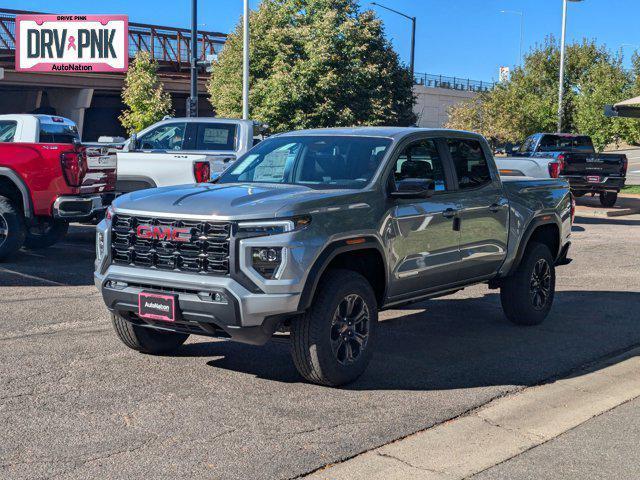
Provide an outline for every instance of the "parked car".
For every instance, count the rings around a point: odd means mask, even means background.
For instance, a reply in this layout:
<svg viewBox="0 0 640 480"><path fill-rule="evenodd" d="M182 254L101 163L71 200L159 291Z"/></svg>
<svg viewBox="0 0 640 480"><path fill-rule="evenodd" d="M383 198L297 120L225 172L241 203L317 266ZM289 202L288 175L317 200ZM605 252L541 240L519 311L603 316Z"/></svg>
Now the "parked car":
<svg viewBox="0 0 640 480"><path fill-rule="evenodd" d="M591 138L585 135L567 134L537 133L527 138L524 143L512 152L512 156L537 157L550 157L559 162L559 175L568 180L575 196L579 197L588 193L599 194L600 203L606 207L613 207L617 200L618 193L624 186L628 162L625 154L610 154L596 153Z"/></svg>
<svg viewBox="0 0 640 480"><path fill-rule="evenodd" d="M80 144L80 139L76 125L72 121L58 116L21 114L17 115L0 115L0 260L10 256L24 245L30 248L43 248L53 244L65 236L70 221L91 221L97 219L114 197L116 178L116 158L104 149L95 147L88 148Z"/></svg>
<svg viewBox="0 0 640 480"><path fill-rule="evenodd" d="M260 139L265 127L261 124L248 120L198 117L200 118L167 118L145 129L127 141L118 153L118 180L117 189L120 194L142 189L210 181L212 173L220 173L239 156L245 153Z"/></svg>
<svg viewBox="0 0 640 480"><path fill-rule="evenodd" d="M472 284L487 282L490 288L500 288L503 309L508 319L519 325L538 325L549 313L554 299L555 265L566 264L573 213L568 183L562 179L500 178L487 142L480 135L462 132L398 127L310 130L272 136L233 163L214 183L133 192L117 199L97 229L97 253L95 283L111 313L115 331L125 345L141 352L155 354L174 352L191 334L228 337L241 342L264 345L276 331L290 333L293 360L300 374L310 382L335 386L352 381L363 373L377 345L377 319L380 310L454 292Z"/></svg>
<svg viewBox="0 0 640 480"><path fill-rule="evenodd" d="M559 178L563 165L561 161L555 158L547 157L496 157L495 161L501 175L504 176L523 176L535 178Z"/></svg>

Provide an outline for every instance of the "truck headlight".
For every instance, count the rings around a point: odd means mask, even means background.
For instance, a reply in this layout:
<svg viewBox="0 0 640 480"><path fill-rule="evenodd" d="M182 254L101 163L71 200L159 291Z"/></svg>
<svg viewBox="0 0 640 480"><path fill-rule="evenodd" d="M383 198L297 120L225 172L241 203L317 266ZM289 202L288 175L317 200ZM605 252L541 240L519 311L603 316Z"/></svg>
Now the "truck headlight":
<svg viewBox="0 0 640 480"><path fill-rule="evenodd" d="M240 222L238 225L238 238L246 238L275 235L298 230L307 227L311 222L311 217L305 215L286 220L260 221L252 221Z"/></svg>
<svg viewBox="0 0 640 480"><path fill-rule="evenodd" d="M283 251L282 247L252 247L251 254L253 269L266 279L273 279L276 275L280 266L282 265L282 261Z"/></svg>

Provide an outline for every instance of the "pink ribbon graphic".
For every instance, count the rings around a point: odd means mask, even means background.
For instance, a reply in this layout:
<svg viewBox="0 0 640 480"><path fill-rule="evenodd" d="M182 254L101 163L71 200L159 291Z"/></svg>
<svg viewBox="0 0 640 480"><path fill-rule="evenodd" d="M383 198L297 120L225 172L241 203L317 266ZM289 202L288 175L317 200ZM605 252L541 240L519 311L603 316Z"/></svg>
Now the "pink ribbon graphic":
<svg viewBox="0 0 640 480"><path fill-rule="evenodd" d="M70 36L69 39L68 46L67 50L70 50L72 48L75 50L77 50L77 48L75 44L75 38L74 36Z"/></svg>

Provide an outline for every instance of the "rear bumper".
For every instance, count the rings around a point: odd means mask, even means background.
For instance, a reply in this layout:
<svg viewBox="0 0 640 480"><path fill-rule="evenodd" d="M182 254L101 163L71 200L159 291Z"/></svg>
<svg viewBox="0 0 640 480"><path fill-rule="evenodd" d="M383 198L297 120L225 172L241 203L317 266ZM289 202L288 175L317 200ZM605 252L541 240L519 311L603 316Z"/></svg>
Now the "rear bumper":
<svg viewBox="0 0 640 480"><path fill-rule="evenodd" d="M620 177L602 176L595 174L594 175L576 176L564 176L570 183L571 190L576 191L582 191L589 192L593 191L598 192L605 191L618 192L624 187L625 181L625 177ZM601 181L593 183L588 181L588 177L599 177Z"/></svg>
<svg viewBox="0 0 640 480"><path fill-rule="evenodd" d="M99 194L72 196L60 196L54 201L53 208L53 216L58 219L70 221L81 221L94 219L102 213L111 203L115 197L115 193L111 192Z"/></svg>

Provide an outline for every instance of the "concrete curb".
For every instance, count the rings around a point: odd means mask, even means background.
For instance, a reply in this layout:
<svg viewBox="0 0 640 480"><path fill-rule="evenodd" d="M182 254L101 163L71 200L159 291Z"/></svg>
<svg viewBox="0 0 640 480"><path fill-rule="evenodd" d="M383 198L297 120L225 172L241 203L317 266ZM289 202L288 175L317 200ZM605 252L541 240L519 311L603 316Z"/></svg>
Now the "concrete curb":
<svg viewBox="0 0 640 480"><path fill-rule="evenodd" d="M318 471L305 478L328 480L383 480L408 479L439 480L462 479L496 465L550 440L596 416L640 396L640 347L551 383L526 389L512 395L497 399L471 413L362 454L344 462Z"/></svg>

